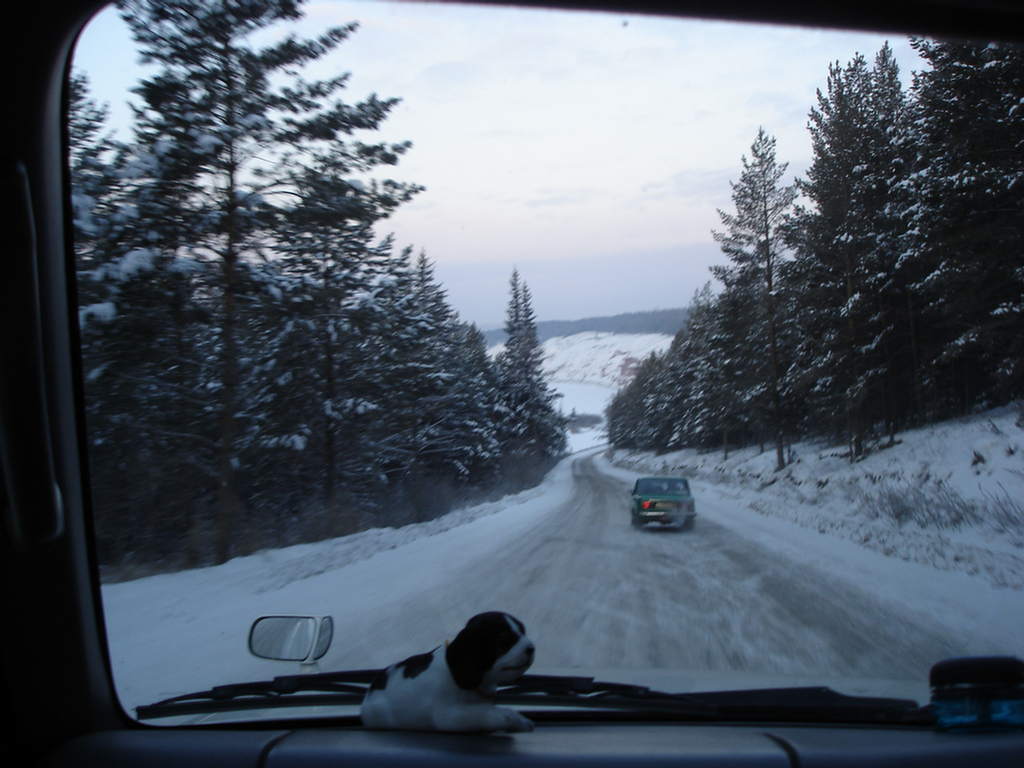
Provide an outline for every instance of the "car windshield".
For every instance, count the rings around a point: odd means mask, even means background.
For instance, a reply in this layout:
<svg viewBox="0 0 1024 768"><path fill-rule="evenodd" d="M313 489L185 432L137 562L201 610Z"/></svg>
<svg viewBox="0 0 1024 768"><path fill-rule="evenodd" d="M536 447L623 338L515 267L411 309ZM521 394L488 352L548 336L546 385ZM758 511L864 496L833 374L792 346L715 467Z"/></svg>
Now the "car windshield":
<svg viewBox="0 0 1024 768"><path fill-rule="evenodd" d="M1016 46L642 15L437 3L199 0L128 0L99 14L80 36L68 81L68 127L83 401L94 546L114 684L125 710L219 685L301 674L378 669L445 644L478 612L508 611L537 645L531 672L592 676L676 693L809 686L928 702L928 669L949 656L1024 655L1024 276L1020 256L1024 222L1024 53ZM255 654L280 636L291 644L277 660ZM641 503L630 492L693 496Z"/></svg>

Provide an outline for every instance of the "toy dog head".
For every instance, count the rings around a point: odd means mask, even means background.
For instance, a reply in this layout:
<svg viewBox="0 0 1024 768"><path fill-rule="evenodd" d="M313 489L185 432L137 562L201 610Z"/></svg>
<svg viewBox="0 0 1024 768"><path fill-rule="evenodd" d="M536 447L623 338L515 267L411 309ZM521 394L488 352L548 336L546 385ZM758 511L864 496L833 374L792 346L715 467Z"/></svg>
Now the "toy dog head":
<svg viewBox="0 0 1024 768"><path fill-rule="evenodd" d="M461 688L488 691L494 690L498 684L511 681L523 674L533 664L535 645L526 635L524 625L517 618L502 612L488 612L473 616L446 649L446 660L456 684Z"/></svg>

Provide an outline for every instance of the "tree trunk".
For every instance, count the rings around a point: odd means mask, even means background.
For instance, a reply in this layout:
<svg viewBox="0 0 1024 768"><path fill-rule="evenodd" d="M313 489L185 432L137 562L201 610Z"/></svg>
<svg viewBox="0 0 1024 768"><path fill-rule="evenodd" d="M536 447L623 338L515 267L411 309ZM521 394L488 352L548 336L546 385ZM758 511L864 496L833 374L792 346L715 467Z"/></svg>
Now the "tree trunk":
<svg viewBox="0 0 1024 768"><path fill-rule="evenodd" d="M779 372L777 342L777 333L775 319L773 289L773 279L770 256L769 256L767 274L767 308L770 346L770 364L773 423L777 465L775 471L780 471L785 468L785 462L783 440L781 395L779 389Z"/></svg>
<svg viewBox="0 0 1024 768"><path fill-rule="evenodd" d="M227 562L231 554L231 546L235 531L238 507L235 472L237 461L235 439L236 422L235 417L237 382L238 375L237 344L235 334L236 312L235 279L235 255L230 247L223 260L224 292L224 314L222 330L222 404L220 454L218 468L219 487L218 492L218 509L215 544L215 563Z"/></svg>
<svg viewBox="0 0 1024 768"><path fill-rule="evenodd" d="M225 563L231 556L231 547L236 531L239 504L235 471L237 463L236 428L236 406L238 379L238 355L236 334L237 308L236 264L238 256L238 241L236 161L233 144L229 149L229 158L227 166L225 197L226 229L227 242L222 257L223 293L222 348L222 401L220 453L218 471L219 481L217 522L215 536L215 563ZM233 93L229 64L225 56L225 70L228 74L228 112L225 123L234 124L231 97Z"/></svg>

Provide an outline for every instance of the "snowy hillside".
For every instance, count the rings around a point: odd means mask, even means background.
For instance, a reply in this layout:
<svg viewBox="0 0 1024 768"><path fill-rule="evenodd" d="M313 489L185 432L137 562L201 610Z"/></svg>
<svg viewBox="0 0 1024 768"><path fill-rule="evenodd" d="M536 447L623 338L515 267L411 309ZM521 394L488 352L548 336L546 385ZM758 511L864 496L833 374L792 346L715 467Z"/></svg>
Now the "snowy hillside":
<svg viewBox="0 0 1024 768"><path fill-rule="evenodd" d="M660 456L617 452L613 463L639 473L667 472L684 474L698 480L716 494L742 500L751 511L767 518L785 519L806 528L848 540L891 557L980 576L995 585L1024 589L1024 417L1016 406L900 434L894 447L876 447L865 459L851 464L843 448L809 441L791 446L791 462L784 472L776 473L774 452L753 447L731 452L727 460L721 452L684 451ZM652 352L663 352L671 342L670 336L587 333L551 339L544 343L544 366L553 388L562 394L562 413L601 414L616 390L629 379L636 365ZM604 420L599 424L570 431L570 451L580 451L605 443Z"/></svg>
<svg viewBox="0 0 1024 768"><path fill-rule="evenodd" d="M673 337L660 334L635 334L631 335L596 332L589 332L566 337L553 338L543 343L544 369L551 381L596 384L618 388L630 381L637 366L653 352L662 353L670 344Z"/></svg>
<svg viewBox="0 0 1024 768"><path fill-rule="evenodd" d="M630 380L637 366L653 352L663 352L671 344L672 336L660 334L619 334L603 332L587 332L570 336L551 338L542 344L544 370L551 388L561 395L558 406L566 416L577 415L570 422L570 451L574 452L586 449L604 442L604 411L615 392ZM497 345L488 350L493 357L503 349L503 345Z"/></svg>
<svg viewBox="0 0 1024 768"><path fill-rule="evenodd" d="M587 332L569 336L552 338L542 343L544 371L552 383L582 383L606 386L616 390L630 380L638 364L653 352L663 352L671 344L672 336L660 334L621 334L602 332ZM489 353L493 358L505 348L503 344L491 346Z"/></svg>
<svg viewBox="0 0 1024 768"><path fill-rule="evenodd" d="M806 441L792 446L792 462L783 472L776 472L774 452L753 447L729 453L688 450L662 455L616 452L614 463L640 473L668 472L689 475L718 496L744 500L746 507L766 518L783 519L831 537L839 537L891 557L981 577L996 586L1024 589L1024 415L1014 406L902 433L892 448L877 447L865 458L852 464L843 448Z"/></svg>

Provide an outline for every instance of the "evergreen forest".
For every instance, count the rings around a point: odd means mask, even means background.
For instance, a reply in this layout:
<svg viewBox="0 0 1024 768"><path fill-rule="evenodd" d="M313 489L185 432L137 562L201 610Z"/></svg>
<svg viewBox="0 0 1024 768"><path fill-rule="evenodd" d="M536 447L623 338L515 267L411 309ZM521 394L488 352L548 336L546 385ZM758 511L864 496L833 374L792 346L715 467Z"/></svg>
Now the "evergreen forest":
<svg viewBox="0 0 1024 768"><path fill-rule="evenodd" d="M731 190L736 211L719 211L722 228L713 233L729 263L712 269L714 280L695 295L686 324L665 353L645 360L631 384L618 392L608 410L609 438L616 447L662 452L684 448L725 451L752 444L773 452L778 470L792 460L790 443L810 436L842 447L852 461L896 443L899 431L1010 402L1024 395L1024 50L1015 45L917 39L910 42L926 64L905 89L888 44L870 62L861 54L846 64L833 63L808 117L813 159L805 177L783 185L787 164L777 161L774 137L761 128Z"/></svg>
<svg viewBox="0 0 1024 768"><path fill-rule="evenodd" d="M504 353L491 360L480 331L452 310L425 254L399 247L378 229L387 216L423 190L419 185L385 178L412 145L372 140L399 100L374 96L354 104L342 100L348 75L312 81L302 73L358 31L356 23L327 30L314 40L287 35L261 48L252 43L258 32L302 18L301 0L126 0L118 6L151 73L136 85L132 139L117 141L107 127L107 108L91 98L86 75L72 74L69 103L69 146L89 476L98 557L107 574L218 563L264 548L317 540L378 526L395 526L431 519L460 503L535 484L566 450L565 423L543 378L529 288L516 272L511 277Z"/></svg>

